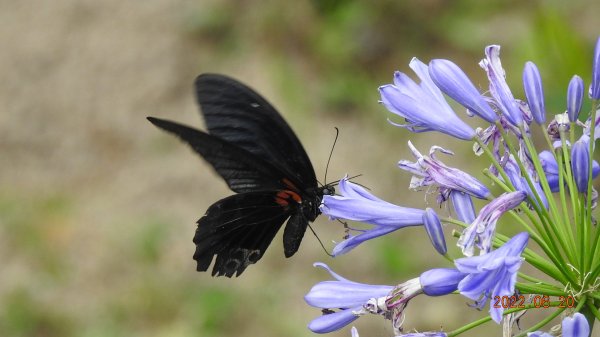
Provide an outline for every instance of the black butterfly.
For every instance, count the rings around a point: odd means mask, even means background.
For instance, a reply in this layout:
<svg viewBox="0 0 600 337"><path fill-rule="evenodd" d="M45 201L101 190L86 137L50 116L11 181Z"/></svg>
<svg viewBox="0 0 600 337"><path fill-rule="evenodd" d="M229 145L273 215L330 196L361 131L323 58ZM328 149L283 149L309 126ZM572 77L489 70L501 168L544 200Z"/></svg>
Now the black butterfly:
<svg viewBox="0 0 600 337"><path fill-rule="evenodd" d="M285 256L290 257L297 251L308 224L320 214L319 205L324 194L334 194L333 188L329 185L319 187L312 164L296 135L280 115L265 99L248 87L229 77L215 74L204 74L197 77L195 84L196 96L204 117L208 133L177 123L148 116L149 121L160 128L174 134L187 143L210 164L236 194L220 200L211 206L199 221L193 241L196 245L195 257L198 271L206 271L216 254L212 275L239 276L248 266L260 260L279 229L286 222L283 238Z"/></svg>

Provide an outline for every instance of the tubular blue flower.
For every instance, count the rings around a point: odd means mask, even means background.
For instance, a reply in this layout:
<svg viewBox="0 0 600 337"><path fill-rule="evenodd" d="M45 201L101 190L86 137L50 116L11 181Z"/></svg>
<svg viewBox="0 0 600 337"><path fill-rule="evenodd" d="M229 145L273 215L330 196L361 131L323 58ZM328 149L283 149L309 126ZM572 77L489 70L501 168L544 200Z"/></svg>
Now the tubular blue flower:
<svg viewBox="0 0 600 337"><path fill-rule="evenodd" d="M573 175L575 179L576 186L580 193L587 193L589 178L589 164L590 160L589 145L589 137L583 135L580 139L573 144L571 151L571 163Z"/></svg>
<svg viewBox="0 0 600 337"><path fill-rule="evenodd" d="M339 329L347 325L359 317L359 315L366 313L363 308L370 300L374 299L385 298L394 287L385 285L371 285L350 281L333 272L325 263L315 263L314 266L323 268L329 272L337 281L326 281L316 284L305 297L305 300L309 305L327 310L329 312L311 321L308 326L310 330L316 333L328 333ZM341 309L336 312L331 312L331 309Z"/></svg>
<svg viewBox="0 0 600 337"><path fill-rule="evenodd" d="M521 191L526 192L530 199L537 204L537 200L526 179L523 175L516 161L512 155L510 155L505 165L505 171L511 182L517 191ZM548 202L541 186L539 182L536 182L533 178L533 174L527 172L531 181L532 181L535 188L545 208L548 209Z"/></svg>
<svg viewBox="0 0 600 337"><path fill-rule="evenodd" d="M541 165L547 180L550 188L552 192L558 192L560 188L559 185L559 170L557 162L552 152L545 150L539 153L539 158L541 162Z"/></svg>
<svg viewBox="0 0 600 337"><path fill-rule="evenodd" d="M552 152L545 150L540 153L539 156L543 170L552 192L559 192L559 170L557 162ZM600 164L594 160L592 164L592 178L595 179L600 173Z"/></svg>
<svg viewBox="0 0 600 337"><path fill-rule="evenodd" d="M394 76L394 84L384 85L379 88L382 102L389 111L406 119L409 124L401 124L391 123L397 126L403 127L413 132L438 131L463 140L471 140L475 135L475 131L457 116L445 99L442 93L435 85L431 79L426 65L414 57L410 64L411 68L421 80L420 84L416 83L405 74L397 71Z"/></svg>
<svg viewBox="0 0 600 337"><path fill-rule="evenodd" d="M545 117L544 96L541 78L538 68L533 62L527 62L523 72L523 84L525 93L530 110L536 123L541 124L545 122Z"/></svg>
<svg viewBox="0 0 600 337"><path fill-rule="evenodd" d="M423 215L423 223L432 244L438 253L444 256L447 252L447 249L443 231L440 220L435 212L430 208L426 208L425 212Z"/></svg>
<svg viewBox="0 0 600 337"><path fill-rule="evenodd" d="M501 195L482 208L478 216L470 226L464 229L458 241L457 245L461 247L462 251L465 256L473 256L475 245L484 253L490 252L491 248L491 242L495 233L496 224L501 215L510 210L516 207L525 200L527 194L521 190L515 192L505 193Z"/></svg>
<svg viewBox="0 0 600 337"><path fill-rule="evenodd" d="M400 168L413 174L410 185L411 189L417 190L422 187L433 185L435 184L439 186L440 194L439 202L447 200L451 191L454 190L467 193L481 199L485 199L491 195L489 189L475 178L461 170L447 166L435 157L435 152L438 151L447 154L453 154L453 152L444 149L438 146L432 146L428 156L422 155L409 140L408 145L416 159L414 163L407 160L402 160L397 164Z"/></svg>
<svg viewBox="0 0 600 337"><path fill-rule="evenodd" d="M571 317L565 317L562 322L562 337L588 337L590 333L590 329L589 324L583 314L577 312ZM534 331L536 332L529 333L527 337L554 337L551 334L539 331Z"/></svg>
<svg viewBox="0 0 600 337"><path fill-rule="evenodd" d="M348 252L355 247L365 241L394 231L409 226L415 226L422 225L423 210L398 206L379 199L361 187L352 183L346 178L340 180L339 187L341 196L324 196L320 209L323 214L327 215L331 219L344 219L363 222L375 225L375 227L364 231L360 234L355 236L351 236L334 247L333 254L335 256Z"/></svg>
<svg viewBox="0 0 600 337"><path fill-rule="evenodd" d="M504 116L508 119L509 122L516 126L522 125L523 121L522 113L518 107L514 98L506 82L504 69L502 67L499 55L500 50L500 46L496 45L492 45L485 48L486 58L481 61L480 65L487 73L488 78L490 82L490 92Z"/></svg>
<svg viewBox="0 0 600 337"><path fill-rule="evenodd" d="M398 308L402 308L413 298L421 294L425 294L432 297L446 295L456 291L459 283L467 274L461 272L453 268L435 268L422 273L418 278L414 278L398 285L391 291L385 303L388 309Z"/></svg>
<svg viewBox="0 0 600 337"><path fill-rule="evenodd" d="M456 291L459 283L466 275L458 270L451 268L437 268L426 271L420 275L419 280L423 290L423 293L429 296L441 296L449 294Z"/></svg>
<svg viewBox="0 0 600 337"><path fill-rule="evenodd" d="M467 224L471 224L475 219L475 211L471 197L467 194L463 192L457 191L451 191L450 198L458 219Z"/></svg>
<svg viewBox="0 0 600 337"><path fill-rule="evenodd" d="M588 337L590 333L590 329L589 324L584 315L580 313L576 313L571 317L567 317L563 319L562 324L562 337Z"/></svg>
<svg viewBox="0 0 600 337"><path fill-rule="evenodd" d="M429 74L436 85L447 95L465 107L471 112L477 115L487 121L493 124L498 118L498 116L462 70L455 64L449 60L439 59L434 59L429 64Z"/></svg>
<svg viewBox="0 0 600 337"><path fill-rule="evenodd" d="M481 306L485 305L488 299L497 296L509 296L514 294L517 273L524 259L520 256L527 244L529 237L528 232L523 232L518 234L499 248L486 254L473 257L463 258L455 260L455 265L459 271L468 274L462 279L458 285L458 289L460 293L470 299L475 301ZM503 307L496 308L490 304L489 314L494 321L498 323L502 320Z"/></svg>
<svg viewBox="0 0 600 337"><path fill-rule="evenodd" d="M589 97L592 99L600 99L600 38L598 38L595 48L594 55L593 64L592 77L592 81L589 90Z"/></svg>
<svg viewBox="0 0 600 337"><path fill-rule="evenodd" d="M568 87L567 96L567 112L570 122L575 122L578 118L582 106L584 91L584 83L580 76L574 75L571 80Z"/></svg>
<svg viewBox="0 0 600 337"><path fill-rule="evenodd" d="M595 121L593 124L591 121L591 116L589 117L588 118L584 126L583 134L589 137L590 137L591 133L591 129L593 126L594 130L594 140L596 140L600 138L600 109L596 111L596 116Z"/></svg>
<svg viewBox="0 0 600 337"><path fill-rule="evenodd" d="M429 296L441 296L449 294L457 290L458 284L466 275L460 272L456 269L448 268L438 268L429 270L423 273L417 278L411 279L394 287L386 299L385 304L387 311L391 313L391 318L395 331L401 331L401 327L403 319L403 312L411 299L421 294L425 294Z"/></svg>

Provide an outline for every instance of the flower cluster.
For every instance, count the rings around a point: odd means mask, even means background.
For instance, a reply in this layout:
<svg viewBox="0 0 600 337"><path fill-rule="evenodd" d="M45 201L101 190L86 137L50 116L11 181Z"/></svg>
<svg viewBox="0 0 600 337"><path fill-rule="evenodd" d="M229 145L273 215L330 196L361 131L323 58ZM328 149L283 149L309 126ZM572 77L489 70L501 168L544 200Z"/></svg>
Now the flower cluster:
<svg viewBox="0 0 600 337"><path fill-rule="evenodd" d="M595 142L600 136L600 38L593 57L592 79L587 94L591 102L590 112L584 112L585 84L581 77L574 75L568 86L564 111L547 115L541 73L533 62L525 62L522 78L524 97L513 94L507 83L500 58L500 46L492 45L485 48L485 56L479 64L488 76L489 87L479 90L461 69L449 60L437 59L425 64L414 57L409 66L419 79L415 81L405 73L395 72L392 83L380 87L381 102L388 111L404 120L400 122L391 118L389 123L415 133L437 132L473 143L474 154L488 158L491 166L481 169L488 180L486 184L463 170L443 164L436 154L452 155L452 151L434 145L425 156L409 141L408 146L415 160L400 160L397 167L412 174L410 190L436 190L438 204L449 204L442 216L431 208L420 209L401 206L382 200L345 177L339 183L339 195L323 197L321 212L334 219L364 222L372 226L366 229L345 228L350 232L334 247L333 256L345 255L365 242L410 226L421 226L430 238L433 248L451 262L451 266L427 270L418 277L394 285L372 285L351 281L340 276L323 263L314 264L325 269L337 280L317 283L304 298L308 304L321 309L323 314L309 323L309 329L316 333L327 333L343 328L364 314L375 314L390 320L396 336L455 336L483 324L504 322L504 336L511 336L516 329L520 335L539 337L550 336L547 325L560 315L564 318L558 327L566 337L588 337L595 317L600 319L600 229L593 214L598 196L592 182L600 172L600 165L593 160ZM418 295L442 296L461 294L472 302L472 308L487 308L488 316L450 331L439 331L406 333L403 324L410 300ZM532 326L522 327L514 324L525 311L541 309L533 298L545 298L544 307L547 318ZM466 116L477 119L481 126L475 129L459 117L448 102L447 96L466 108ZM527 298L523 306L511 307L492 305L492 298ZM457 249L448 250L444 231L448 225L458 228ZM499 225L500 218L506 218L521 227L520 231L509 233ZM480 199L484 205L477 211L472 198ZM544 277L539 278L526 274L533 270ZM569 298L568 305L551 299ZM350 335L358 337L358 331L353 327Z"/></svg>

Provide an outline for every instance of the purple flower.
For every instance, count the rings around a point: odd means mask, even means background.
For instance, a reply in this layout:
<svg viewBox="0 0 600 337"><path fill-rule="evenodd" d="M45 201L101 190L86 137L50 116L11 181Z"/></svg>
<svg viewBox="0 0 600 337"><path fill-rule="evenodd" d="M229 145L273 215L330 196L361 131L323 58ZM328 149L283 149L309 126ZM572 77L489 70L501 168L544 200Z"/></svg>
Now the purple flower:
<svg viewBox="0 0 600 337"><path fill-rule="evenodd" d="M559 170L558 165L553 153L549 151L545 150L539 153L539 158L541 162L541 165L547 180L550 188L552 192L559 192Z"/></svg>
<svg viewBox="0 0 600 337"><path fill-rule="evenodd" d="M457 290L458 284L466 275L460 272L456 269L446 268L439 268L429 270L423 273L417 278L411 279L403 283L396 286L389 294L385 302L387 310L391 315L392 323L396 332L402 331L401 327L403 320L403 313L410 300L421 294L425 294L429 296L441 296L449 294Z"/></svg>
<svg viewBox="0 0 600 337"><path fill-rule="evenodd" d="M543 170L552 192L559 192L559 170L557 162L552 152L545 150L540 153L539 156ZM592 164L592 178L595 179L600 173L600 164L594 160Z"/></svg>
<svg viewBox="0 0 600 337"><path fill-rule="evenodd" d="M480 65L487 73L488 78L490 82L490 92L496 103L503 114L513 125L518 126L522 124L523 120L522 114L506 82L504 69L502 67L499 55L500 50L500 46L492 45L485 48L486 58L481 61Z"/></svg>
<svg viewBox="0 0 600 337"><path fill-rule="evenodd" d="M595 48L594 55L593 64L592 77L592 81L589 90L589 97L592 99L600 99L600 38L598 38Z"/></svg>
<svg viewBox="0 0 600 337"><path fill-rule="evenodd" d="M467 194L459 191L451 191L450 198L458 219L467 224L471 224L475 219L475 211L471 197Z"/></svg>
<svg viewBox="0 0 600 337"><path fill-rule="evenodd" d="M431 78L440 89L447 95L467 108L471 112L479 116L490 123L494 123L498 120L498 116L462 70L455 64L449 60L439 59L434 59L429 64L429 73Z"/></svg>
<svg viewBox="0 0 600 337"><path fill-rule="evenodd" d="M438 131L463 140L471 140L475 135L474 130L457 116L445 99L442 93L435 85L431 79L426 65L414 57L410 64L411 68L422 81L418 84L405 74L400 72L394 73L394 84L385 85L380 87L381 101L389 111L406 119L408 124L393 124L407 129L413 132Z"/></svg>
<svg viewBox="0 0 600 337"><path fill-rule="evenodd" d="M567 317L563 319L562 324L562 337L587 337L590 333L590 329L589 324L584 315L580 313L576 313L571 317Z"/></svg>
<svg viewBox="0 0 600 337"><path fill-rule="evenodd" d="M570 122L575 122L578 118L582 105L583 96L584 92L584 83L580 76L574 75L571 80L568 87L567 96L567 113L569 117Z"/></svg>
<svg viewBox="0 0 600 337"><path fill-rule="evenodd" d="M425 212L423 215L423 223L432 244L438 253L444 256L447 252L447 249L443 231L442 228L441 223L436 213L430 208L426 208Z"/></svg>
<svg viewBox="0 0 600 337"><path fill-rule="evenodd" d="M583 314L577 312L571 317L565 317L562 322L562 337L588 337L590 333L590 329L589 324ZM539 331L534 331L536 332L529 333L527 337L554 337L551 334Z"/></svg>
<svg viewBox="0 0 600 337"><path fill-rule="evenodd" d="M430 148L429 156L422 155L409 140L408 145L417 161L413 163L407 160L402 160L397 164L400 168L413 174L410 185L410 189L417 189L435 184L439 186L440 194L439 202L447 200L451 191L455 190L467 193L481 199L488 198L491 194L487 187L470 175L458 169L449 167L435 157L435 152L438 151L447 154L453 154L453 153L438 146L434 146Z"/></svg>
<svg viewBox="0 0 600 337"><path fill-rule="evenodd" d="M341 196L324 196L320 209L322 213L330 217L330 219L344 219L369 223L376 226L371 229L362 231L360 235L352 236L336 245L333 251L333 255L337 255L344 254L363 242L370 239L381 236L404 227L422 225L423 210L398 206L379 199L361 187L352 183L345 178L340 181L339 186Z"/></svg>
<svg viewBox="0 0 600 337"><path fill-rule="evenodd" d="M511 182L517 191L521 191L526 192L530 199L537 204L537 200L534 193L531 189L526 179L523 175L516 161L512 155L510 155L505 165L505 171ZM541 186L540 183L535 181L533 177L533 172L527 172L538 194L542 201L544 207L548 210L548 202Z"/></svg>
<svg viewBox="0 0 600 337"><path fill-rule="evenodd" d="M315 319L309 323L308 328L315 333L328 333L339 329L347 325L356 319L362 314L367 313L364 309L364 305L369 305L370 300L384 298L378 302L383 302L385 298L394 287L385 285L373 285L354 282L346 279L335 273L325 263L315 263L314 266L326 269L337 281L324 281L319 283L314 286L305 297L305 301L311 306L324 309L325 314ZM340 309L334 312L330 309Z"/></svg>
<svg viewBox="0 0 600 337"><path fill-rule="evenodd" d="M441 296L449 294L456 291L459 283L466 275L456 269L450 268L437 268L426 271L420 275L419 279L423 292L423 293L429 296Z"/></svg>
<svg viewBox="0 0 600 337"><path fill-rule="evenodd" d="M481 307L487 302L487 299L497 296L509 296L514 294L517 273L524 259L520 256L527 244L529 237L528 232L523 232L516 235L501 247L486 254L473 257L463 258L455 260L455 265L459 271L468 274L465 278L460 281L458 289L461 294L474 301ZM503 307L496 308L490 304L490 314L493 320L498 323L502 320Z"/></svg>
<svg viewBox="0 0 600 337"><path fill-rule="evenodd" d="M591 129L593 126L594 130L594 140L596 140L600 138L600 110L596 110L596 116L595 121L593 124L591 121L591 116L589 117L588 118L586 122L584 127L583 134L589 137L590 137L591 133Z"/></svg>
<svg viewBox="0 0 600 337"><path fill-rule="evenodd" d="M462 251L465 256L473 256L475 245L484 253L490 252L491 248L491 242L495 232L496 224L501 215L517 206L524 201L527 195L522 191L515 191L517 192L505 193L501 195L482 208L478 216L471 225L464 229L458 241L457 245L461 247Z"/></svg>
<svg viewBox="0 0 600 337"><path fill-rule="evenodd" d="M523 72L523 84L525 93L530 110L536 123L541 124L545 122L544 93L540 74L536 65L531 62L527 62Z"/></svg>
<svg viewBox="0 0 600 337"><path fill-rule="evenodd" d="M589 143L589 137L583 135L580 139L573 144L571 151L571 163L573 175L575 179L576 186L580 193L587 193L589 178L589 164L590 160Z"/></svg>

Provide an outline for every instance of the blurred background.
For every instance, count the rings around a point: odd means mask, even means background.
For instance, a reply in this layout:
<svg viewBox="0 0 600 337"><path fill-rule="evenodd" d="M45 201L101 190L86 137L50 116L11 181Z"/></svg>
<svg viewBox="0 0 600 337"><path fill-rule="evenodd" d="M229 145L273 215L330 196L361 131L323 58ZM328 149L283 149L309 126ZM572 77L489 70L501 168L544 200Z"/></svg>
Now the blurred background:
<svg viewBox="0 0 600 337"><path fill-rule="evenodd" d="M246 0L234 1L150 0L146 1L0 0L0 104L0 336L171 336L263 336L313 336L305 325L321 311L304 304L303 297L314 284L331 277L311 264L321 260L349 279L364 283L395 284L417 276L428 268L450 265L433 252L422 230L410 228L371 242L337 259L329 258L309 231L297 255L284 259L280 232L262 260L237 279L213 278L207 273L197 273L192 259L195 222L213 202L231 194L222 180L182 143L151 126L144 118L151 115L202 127L191 86L198 73L214 72L232 75L259 91L275 105L297 133L322 180L337 126L341 131L328 172L328 180L340 179L344 174L364 174L356 180L389 202L414 207L435 207L435 196L407 190L410 176L396 169L398 159L412 159L405 144L409 137L424 154L434 143L455 151L456 157L442 159L480 177L486 162L472 159L471 144L433 133L412 135L385 122L389 114L378 103L377 86L391 82L394 69L409 72L408 63L414 55L426 62L433 58L448 58L460 65L480 88L487 88L485 74L477 65L487 44L502 44L502 62L516 97L523 97L520 81L524 62L535 60L543 76L548 113L564 112L567 81L577 72L589 85L592 50L599 33L597 23L600 1L512 1L440 0L410 1L302 0L290 2ZM414 299L407 311L406 329L450 331L481 316L459 296ZM364 317L355 322L363 337L393 336L389 323L378 317ZM313 226L328 250L344 235L342 225L320 217ZM489 325L473 331L469 336L500 335L500 327ZM330 336L350 336L349 327Z"/></svg>

